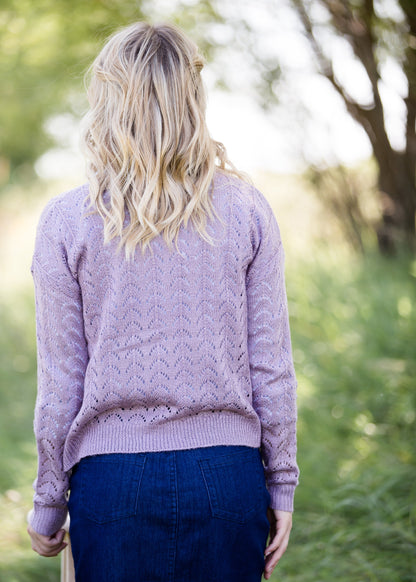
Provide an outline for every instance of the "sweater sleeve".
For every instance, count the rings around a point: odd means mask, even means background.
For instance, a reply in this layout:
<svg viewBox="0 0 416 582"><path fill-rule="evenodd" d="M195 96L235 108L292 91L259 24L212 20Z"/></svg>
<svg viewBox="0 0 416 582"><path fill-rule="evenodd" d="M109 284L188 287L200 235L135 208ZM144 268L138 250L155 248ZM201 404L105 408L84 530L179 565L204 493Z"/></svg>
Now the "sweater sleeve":
<svg viewBox="0 0 416 582"><path fill-rule="evenodd" d="M30 522L34 530L43 535L51 535L61 528L65 521L67 513L68 476L63 467L63 454L65 442L70 426L81 406L85 372L88 360L87 344L84 333L81 291L78 282L69 269L67 258L72 236L53 199L45 208L39 220L31 269L34 283L36 320L37 364L37 394L34 418L34 430L38 453L38 465L37 476L34 482L34 509Z"/></svg>
<svg viewBox="0 0 416 582"><path fill-rule="evenodd" d="M271 508L293 512L294 491L298 483L299 471L296 460L296 422L297 418L296 397L297 385L293 363L284 272L284 254L278 224L268 201L257 191L253 220L252 239L254 255L247 269L246 278L248 321L248 345L251 377L253 393L253 406L261 421L261 449L266 478L266 484L271 497Z"/></svg>

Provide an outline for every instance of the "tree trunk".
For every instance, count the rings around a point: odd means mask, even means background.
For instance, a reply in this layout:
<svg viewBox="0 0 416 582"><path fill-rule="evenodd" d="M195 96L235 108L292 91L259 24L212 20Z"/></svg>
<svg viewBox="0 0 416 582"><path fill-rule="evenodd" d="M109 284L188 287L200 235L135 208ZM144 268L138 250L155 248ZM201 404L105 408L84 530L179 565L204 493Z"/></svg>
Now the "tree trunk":
<svg viewBox="0 0 416 582"><path fill-rule="evenodd" d="M416 247L415 217L416 211L416 190L413 178L408 171L405 154L390 151L389 155L381 156L379 152L375 152L379 168L378 180L382 209L382 221L377 230L378 243L380 251L385 254L393 254L397 245L405 245L414 251Z"/></svg>
<svg viewBox="0 0 416 582"><path fill-rule="evenodd" d="M332 0L320 0L331 16L331 24L334 30L345 38L353 50L355 55L364 67L372 87L373 103L371 107L362 106L352 98L335 76L331 59L324 52L316 36L312 20L304 0L291 0L298 14L317 60L320 72L328 79L344 101L348 112L362 126L370 140L378 167L378 186L380 195L382 219L377 229L379 248L382 253L393 253L398 245L407 245L411 250L416 251L415 219L416 215L416 133L415 127L416 113L416 12L414 0L400 0L400 4L406 16L411 41L406 51L403 69L408 81L408 94L405 100L407 112L406 133L406 148L404 152L399 152L392 148L385 126L384 109L379 90L380 77L376 53L377 37L374 26L376 18L373 0L369 0L356 4L350 1Z"/></svg>

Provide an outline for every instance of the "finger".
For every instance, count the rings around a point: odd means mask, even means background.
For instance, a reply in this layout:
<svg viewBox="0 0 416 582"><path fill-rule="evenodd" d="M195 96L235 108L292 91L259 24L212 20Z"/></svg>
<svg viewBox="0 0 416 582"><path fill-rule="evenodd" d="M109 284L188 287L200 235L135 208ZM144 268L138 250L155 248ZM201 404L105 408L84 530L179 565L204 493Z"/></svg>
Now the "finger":
<svg viewBox="0 0 416 582"><path fill-rule="evenodd" d="M271 539L265 550L265 554L266 556L277 550L281 542L281 537L277 534L276 536Z"/></svg>
<svg viewBox="0 0 416 582"><path fill-rule="evenodd" d="M46 553L54 554L55 555L57 554L69 544L66 543L59 544L59 545L47 548L43 548L43 551Z"/></svg>
<svg viewBox="0 0 416 582"><path fill-rule="evenodd" d="M32 548L36 551L43 554L46 553L54 552L55 551L61 546L62 542L58 543L51 543L47 541L38 539L33 541Z"/></svg>
<svg viewBox="0 0 416 582"><path fill-rule="evenodd" d="M31 539L34 539L36 544L42 551L46 552L50 551L54 551L61 547L65 534L65 530L60 530L54 534L50 536L45 536L34 532Z"/></svg>
<svg viewBox="0 0 416 582"><path fill-rule="evenodd" d="M56 548L52 549L48 549L39 547L32 547L38 554L44 557L54 557L58 555L68 544L64 543L62 544Z"/></svg>
<svg viewBox="0 0 416 582"><path fill-rule="evenodd" d="M42 555L60 552L68 544L62 540L58 541L54 538L53 539L49 539L39 534L32 536L32 549L33 549Z"/></svg>
<svg viewBox="0 0 416 582"><path fill-rule="evenodd" d="M290 533L286 530L278 530L275 535L270 541L265 550L265 555L269 555L271 553L277 550L282 543L285 538Z"/></svg>
<svg viewBox="0 0 416 582"><path fill-rule="evenodd" d="M276 522L275 528L271 528L270 533L270 537L269 542L266 548L265 553L266 555L276 550L280 545L286 536L289 537L290 533L292 527L290 522L284 521L283 523L279 522Z"/></svg>
<svg viewBox="0 0 416 582"><path fill-rule="evenodd" d="M276 512L275 515L276 521L275 526L275 535L270 535L270 541L265 550L265 559L264 576L267 581L272 574L274 569L285 552L288 545L292 524L292 519L288 512ZM272 532L272 528L270 528L270 532Z"/></svg>
<svg viewBox="0 0 416 582"><path fill-rule="evenodd" d="M279 559L274 559L274 558L273 554L266 559L266 563L264 569L264 576L267 578L271 576L274 570L278 563Z"/></svg>
<svg viewBox="0 0 416 582"><path fill-rule="evenodd" d="M275 560L274 560L266 564L264 570L264 576L267 578L272 575L275 568L278 565L279 559Z"/></svg>
<svg viewBox="0 0 416 582"><path fill-rule="evenodd" d="M265 574L271 574L288 547L288 537L281 544L277 550L266 557L265 562Z"/></svg>
<svg viewBox="0 0 416 582"><path fill-rule="evenodd" d="M267 563L272 565L273 569L274 568L285 552L288 546L288 539L284 539L286 540L283 540L278 549L277 549L266 557L266 559Z"/></svg>
<svg viewBox="0 0 416 582"><path fill-rule="evenodd" d="M277 550L278 550L281 545L286 542L286 544L288 543L290 535L290 530L285 530L287 531L279 531L276 535L270 542L266 548L264 552L266 556L269 554L271 554Z"/></svg>
<svg viewBox="0 0 416 582"><path fill-rule="evenodd" d="M63 543L62 542L66 533L64 529L61 529L52 536L48 540L57 544Z"/></svg>
<svg viewBox="0 0 416 582"><path fill-rule="evenodd" d="M66 543L62 543L57 549L50 553L47 557L52 557L56 556L67 547L68 544Z"/></svg>
<svg viewBox="0 0 416 582"><path fill-rule="evenodd" d="M276 528L270 527L268 540L267 541L266 548L267 548L272 544L276 537L277 533L275 529Z"/></svg>

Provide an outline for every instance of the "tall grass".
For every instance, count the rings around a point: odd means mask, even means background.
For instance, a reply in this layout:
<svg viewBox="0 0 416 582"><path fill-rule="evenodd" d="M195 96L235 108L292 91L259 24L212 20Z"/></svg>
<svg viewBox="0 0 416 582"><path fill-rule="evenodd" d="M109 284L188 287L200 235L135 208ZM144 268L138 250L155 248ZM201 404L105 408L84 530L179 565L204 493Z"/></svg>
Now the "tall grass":
<svg viewBox="0 0 416 582"><path fill-rule="evenodd" d="M396 582L416 581L416 422L416 263L410 256L389 260L376 256L359 259L322 251L317 260L309 257L288 266L288 284L292 317L293 346L299 383L299 461L301 469L301 481L297 492L291 545L278 568L275 579L304 582L335 580L349 582L374 581Z"/></svg>

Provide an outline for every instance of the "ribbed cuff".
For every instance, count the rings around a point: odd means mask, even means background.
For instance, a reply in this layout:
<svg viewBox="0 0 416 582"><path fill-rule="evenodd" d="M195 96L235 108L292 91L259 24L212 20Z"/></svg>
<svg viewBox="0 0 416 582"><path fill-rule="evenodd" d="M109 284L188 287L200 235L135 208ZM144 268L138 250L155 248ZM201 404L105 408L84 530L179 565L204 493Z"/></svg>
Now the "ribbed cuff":
<svg viewBox="0 0 416 582"><path fill-rule="evenodd" d="M267 486L267 487L271 497L270 506L273 509L292 512L294 511L294 496L296 485L278 484L271 484Z"/></svg>
<svg viewBox="0 0 416 582"><path fill-rule="evenodd" d="M28 521L32 528L39 534L48 536L54 534L64 526L66 520L68 511L67 508L46 506L43 506L35 504L34 509L29 515Z"/></svg>

